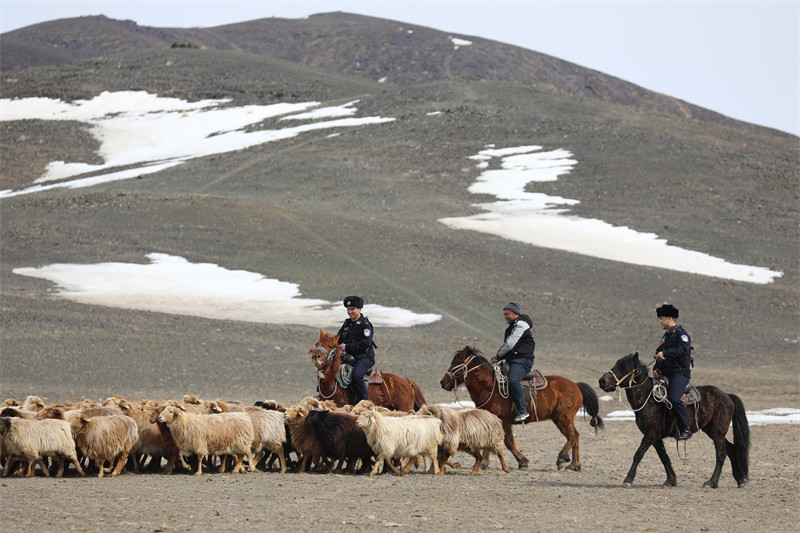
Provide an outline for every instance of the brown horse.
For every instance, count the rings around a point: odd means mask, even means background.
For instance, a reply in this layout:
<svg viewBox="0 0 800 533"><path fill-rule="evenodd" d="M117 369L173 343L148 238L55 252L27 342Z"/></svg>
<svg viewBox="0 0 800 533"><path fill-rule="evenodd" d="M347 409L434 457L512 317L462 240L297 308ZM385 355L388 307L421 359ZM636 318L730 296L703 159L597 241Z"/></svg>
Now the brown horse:
<svg viewBox="0 0 800 533"><path fill-rule="evenodd" d="M576 383L560 376L546 376L548 383L546 388L537 392L534 406L528 397L526 405L532 421L552 420L568 441L558 455L556 465L560 471L570 460L570 449L572 453L572 462L565 468L577 471L581 469L579 450L579 434L574 425L574 418L582 405L591 419L591 424L596 430L604 428L603 420L598 416L598 398L590 386L584 383ZM446 390L451 391L461 384L465 384L476 407L490 411L501 419L505 434L505 445L517 459L520 469L528 467L528 459L518 450L512 428L513 420L516 414L516 408L510 396L503 394L497 378L494 365L487 360L480 351L472 347L466 346L456 353L440 384Z"/></svg>
<svg viewBox="0 0 800 533"><path fill-rule="evenodd" d="M342 363L341 354L338 343L338 336L332 336L324 331L320 331L320 336L311 354L312 360L318 372L318 398L322 400L333 400L337 406L350 405L355 405L360 399L351 387L343 388L339 385L336 378ZM380 372L384 383L368 385L369 400L377 405L400 411L416 410L426 403L422 392L414 381L389 372Z"/></svg>
<svg viewBox="0 0 800 533"><path fill-rule="evenodd" d="M665 404L654 399L654 380L649 377L648 368L640 362L638 352L619 359L611 369L600 377L598 386L605 391L625 390L628 401L634 411L637 426L643 434L641 442L635 453L632 465L623 483L627 488L632 485L639 463L651 445L655 448L667 474L664 486L674 486L678 483L663 441L664 437L677 436L677 422ZM740 488L746 485L749 475L749 461L750 431L744 406L740 398L709 385L696 387L701 395L701 403L687 407L692 433L702 430L713 440L716 453L716 463L711 478L704 483L706 487L717 488L721 472L726 456L731 458L732 473ZM726 435L732 424L734 443L727 441Z"/></svg>

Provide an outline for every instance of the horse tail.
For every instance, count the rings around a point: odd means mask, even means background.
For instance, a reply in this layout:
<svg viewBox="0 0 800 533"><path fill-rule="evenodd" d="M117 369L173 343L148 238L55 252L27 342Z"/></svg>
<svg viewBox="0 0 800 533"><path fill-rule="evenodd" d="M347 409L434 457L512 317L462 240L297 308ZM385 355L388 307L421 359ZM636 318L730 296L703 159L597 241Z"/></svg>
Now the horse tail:
<svg viewBox="0 0 800 533"><path fill-rule="evenodd" d="M599 401L597 396L593 389L588 384L581 382L577 383L583 398L582 404L586 413L591 417L590 425L595 428L595 432L605 429L604 422L600 416L599 418Z"/></svg>
<svg viewBox="0 0 800 533"><path fill-rule="evenodd" d="M726 451L731 461L733 475L741 487L749 480L749 460L750 438L750 431L744 405L741 399L734 394L728 394L734 404L734 412L732 421L734 442L732 443L726 440Z"/></svg>
<svg viewBox="0 0 800 533"><path fill-rule="evenodd" d="M413 379L409 378L405 378L411 386L413 390L415 399L414 400L414 411L419 410L422 406L426 404L426 401L423 394L421 390L417 384Z"/></svg>

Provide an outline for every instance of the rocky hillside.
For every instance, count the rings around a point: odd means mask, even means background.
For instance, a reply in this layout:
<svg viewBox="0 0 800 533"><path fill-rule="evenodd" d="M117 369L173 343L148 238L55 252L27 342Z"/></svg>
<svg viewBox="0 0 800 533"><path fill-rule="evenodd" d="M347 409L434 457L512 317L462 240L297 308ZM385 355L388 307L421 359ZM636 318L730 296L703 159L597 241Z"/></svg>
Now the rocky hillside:
<svg viewBox="0 0 800 533"><path fill-rule="evenodd" d="M428 28L378 18L337 12L310 16L304 19L271 18L209 28L158 28L138 26L134 21L120 21L101 16L92 16L46 22L9 32L1 36L0 65L6 70L35 66L64 64L126 51L165 48L176 46L247 52L303 64L326 71L406 86L429 82L455 79L511 82L538 89L632 106L638 109L711 122L731 124L736 122L717 113L662 94L656 93L617 78L530 50L476 37L446 33Z"/></svg>

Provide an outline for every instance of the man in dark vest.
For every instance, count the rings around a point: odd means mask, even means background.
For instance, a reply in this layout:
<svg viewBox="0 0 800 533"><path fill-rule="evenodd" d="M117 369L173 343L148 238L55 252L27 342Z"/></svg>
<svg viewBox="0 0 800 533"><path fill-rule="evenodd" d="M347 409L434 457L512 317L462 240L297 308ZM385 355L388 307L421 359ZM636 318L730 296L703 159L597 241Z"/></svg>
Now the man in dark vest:
<svg viewBox="0 0 800 533"><path fill-rule="evenodd" d="M524 422L529 416L525 403L521 380L531 369L533 365L535 344L531 329L532 321L528 315L522 314L519 302L510 302L503 309L503 315L508 326L505 332L503 345L499 348L496 355L492 358L492 362L503 360L509 362L508 378L510 395L516 407L517 414L513 422Z"/></svg>
<svg viewBox="0 0 800 533"><path fill-rule="evenodd" d="M660 324L665 332L661 339L655 355L656 362L653 369L654 378L658 379L662 374L669 378L668 399L672 405L673 412L677 415L680 432L677 440L686 440L692 437L688 414L682 398L685 389L690 380L692 359L691 354L691 339L683 328L675 322L679 315L679 310L670 304L665 304L655 310Z"/></svg>
<svg viewBox="0 0 800 533"><path fill-rule="evenodd" d="M362 377L375 365L375 355L373 339L374 335L374 329L368 318L362 314L364 299L358 296L349 296L344 299L343 304L346 309L349 318L345 320L338 333L343 362L352 365L352 388L360 395L361 399L368 400L368 389Z"/></svg>

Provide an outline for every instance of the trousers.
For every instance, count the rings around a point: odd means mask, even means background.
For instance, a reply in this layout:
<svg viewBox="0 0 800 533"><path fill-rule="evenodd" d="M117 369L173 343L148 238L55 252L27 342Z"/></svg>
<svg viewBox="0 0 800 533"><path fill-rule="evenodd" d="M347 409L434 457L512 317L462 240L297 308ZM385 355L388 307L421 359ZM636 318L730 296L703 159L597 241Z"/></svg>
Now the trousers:
<svg viewBox="0 0 800 533"><path fill-rule="evenodd" d="M509 363L508 377L509 387L509 393L513 400L519 414L527 413L521 381L524 376L531 370L533 363L533 359L512 359L508 361Z"/></svg>
<svg viewBox="0 0 800 533"><path fill-rule="evenodd" d="M690 376L686 375L680 371L669 375L669 381L668 398L673 407L673 411L678 418L681 429L689 428L690 424L687 410L681 398L690 380Z"/></svg>
<svg viewBox="0 0 800 533"><path fill-rule="evenodd" d="M361 398L359 399L368 400L368 395L367 385L363 379L365 374L374 366L375 362L374 357L362 357L364 358L357 359L353 367L351 386Z"/></svg>

